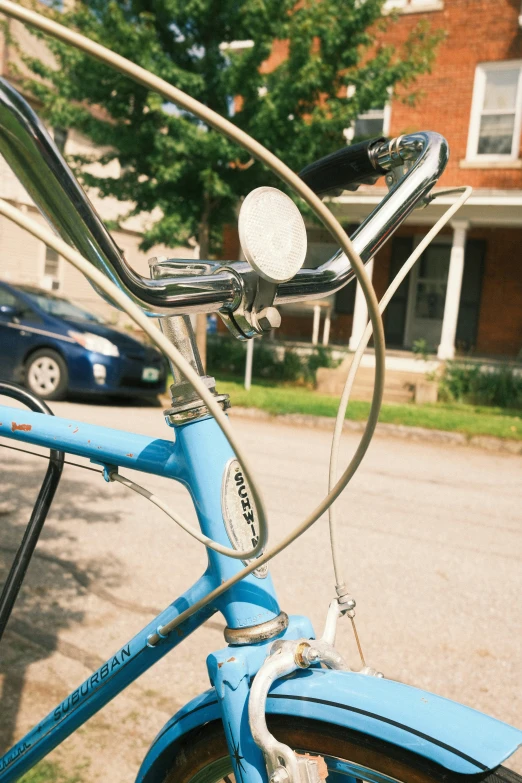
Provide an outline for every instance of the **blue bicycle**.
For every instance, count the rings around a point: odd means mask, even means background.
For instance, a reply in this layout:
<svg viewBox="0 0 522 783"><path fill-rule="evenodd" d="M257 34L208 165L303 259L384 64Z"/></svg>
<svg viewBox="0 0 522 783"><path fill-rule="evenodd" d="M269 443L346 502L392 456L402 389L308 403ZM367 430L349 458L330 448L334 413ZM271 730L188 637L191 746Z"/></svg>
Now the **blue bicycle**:
<svg viewBox="0 0 522 783"><path fill-rule="evenodd" d="M0 636L4 631L61 476L66 453L89 459L107 482L117 481L146 497L209 549L208 568L199 580L105 662L0 759L0 783L16 780L112 699L218 611L226 618L225 647L207 657L211 687L172 717L152 743L136 779L142 783L310 783L352 781L421 783L481 781L522 781L518 775L498 766L522 744L522 732L462 705L385 678L363 662L360 672L351 672L335 646L336 623L344 615L354 623L355 604L345 584L336 548L335 501L354 473L372 436L382 391L383 347L380 313L425 246L469 194L465 191L408 261L378 306L362 267L416 206L428 203L448 158L447 143L436 133L417 133L391 140L377 139L344 149L305 168L299 181L257 144L183 94L140 71L70 31L7 0L0 0L2 11L84 48L183 105L254 152L304 197L338 239L341 250L319 269L302 269L307 238L296 204L275 188L260 188L247 196L240 211L239 231L246 262L223 263L152 259L150 280L139 276L128 266L38 118L19 94L5 81L0 84L0 150L59 236L54 235L2 201L0 211L48 243L87 275L100 293L133 317L167 354L173 371L172 406L164 414L172 436L158 439L54 417L47 405L21 387L0 382L0 394L16 399L30 410L0 406L0 436L50 449L49 466L32 515L0 598ZM203 372L188 314L217 311L235 335L243 340L270 331L280 321L276 304L320 297L338 290L356 276L362 282L372 320L357 352L345 387L332 450L329 491L325 499L291 535L269 550L263 500L224 414L229 402ZM305 616L288 617L280 608L267 563L329 508L337 591L319 639ZM378 376L371 415L357 453L337 480L337 445L355 371L373 330ZM391 191L349 240L316 196L375 180L384 175ZM189 488L201 530L192 529L168 504L122 474L126 468L170 478ZM161 319L161 333L150 325L150 315Z"/></svg>

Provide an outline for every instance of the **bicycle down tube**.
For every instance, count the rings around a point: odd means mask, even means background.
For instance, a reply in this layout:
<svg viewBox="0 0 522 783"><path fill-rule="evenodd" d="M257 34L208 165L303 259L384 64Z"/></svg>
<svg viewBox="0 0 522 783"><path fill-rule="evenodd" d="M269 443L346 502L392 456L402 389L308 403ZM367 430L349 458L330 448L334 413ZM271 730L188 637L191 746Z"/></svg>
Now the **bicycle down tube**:
<svg viewBox="0 0 522 783"><path fill-rule="evenodd" d="M148 637L242 568L241 562L208 550L209 566L201 578L132 639L123 645L9 751L0 760L0 783L16 780L125 688L219 610L232 630L273 620L281 614L270 575L267 571L252 574L237 584L212 606L204 607L180 625L176 632L150 647ZM85 458L108 469L118 466L166 477L182 483L191 494L203 533L223 544L230 545L222 515L222 484L234 455L213 419L206 418L176 428L175 442L54 417L50 427L46 416L0 405L0 435L24 443L58 449Z"/></svg>

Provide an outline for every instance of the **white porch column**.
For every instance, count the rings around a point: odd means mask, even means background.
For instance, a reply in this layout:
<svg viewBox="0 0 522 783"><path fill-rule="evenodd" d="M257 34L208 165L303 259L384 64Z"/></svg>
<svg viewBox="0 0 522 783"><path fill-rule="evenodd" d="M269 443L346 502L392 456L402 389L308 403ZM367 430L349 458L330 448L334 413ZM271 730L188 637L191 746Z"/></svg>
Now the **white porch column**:
<svg viewBox="0 0 522 783"><path fill-rule="evenodd" d="M312 341L312 345L317 345L319 337L320 320L321 310L320 305L314 305L313 312L313 320Z"/></svg>
<svg viewBox="0 0 522 783"><path fill-rule="evenodd" d="M245 390L249 391L251 387L252 373L253 360L254 344L254 339L250 338L247 342L246 351L245 374L244 384Z"/></svg>
<svg viewBox="0 0 522 783"><path fill-rule="evenodd" d="M359 284L357 283L353 316L352 331L349 341L349 351L355 351L364 333L368 320L368 312L365 297ZM371 281L373 270L374 260L372 258L365 266L367 272Z"/></svg>
<svg viewBox="0 0 522 783"><path fill-rule="evenodd" d="M444 311L440 344L437 353L439 360L453 359L455 354L455 340L464 267L466 234L470 223L464 221L456 221L451 224L454 232L451 251Z"/></svg>
<svg viewBox="0 0 522 783"><path fill-rule="evenodd" d="M329 342L330 331L331 323L331 309L329 306L326 310L326 312L323 330L323 338L322 342L323 346L328 346Z"/></svg>

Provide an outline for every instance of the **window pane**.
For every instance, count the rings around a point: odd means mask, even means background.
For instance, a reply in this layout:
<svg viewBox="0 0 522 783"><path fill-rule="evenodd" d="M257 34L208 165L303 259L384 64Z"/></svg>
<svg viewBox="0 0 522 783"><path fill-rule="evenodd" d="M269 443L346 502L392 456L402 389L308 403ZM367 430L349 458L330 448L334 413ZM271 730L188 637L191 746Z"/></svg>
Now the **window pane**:
<svg viewBox="0 0 522 783"><path fill-rule="evenodd" d="M5 305L13 307L20 303L18 301L11 293L4 289L0 287L0 307Z"/></svg>
<svg viewBox="0 0 522 783"><path fill-rule="evenodd" d="M515 114L508 114L504 115L482 115L479 134L478 153L480 155L492 154L503 155L511 155L515 118Z"/></svg>
<svg viewBox="0 0 522 783"><path fill-rule="evenodd" d="M374 117L362 115L357 118L355 123L354 134L355 137L376 137L381 136L383 132L384 120L384 116L374 116Z"/></svg>
<svg viewBox="0 0 522 783"><path fill-rule="evenodd" d="M415 318L435 320L442 320L444 313L446 287L445 283L418 283L417 290L417 297L415 305Z"/></svg>
<svg viewBox="0 0 522 783"><path fill-rule="evenodd" d="M449 269L449 263L451 248L450 244L432 244L421 256L418 276L418 280L426 280L439 281L445 284L447 280Z"/></svg>
<svg viewBox="0 0 522 783"><path fill-rule="evenodd" d="M57 253L54 249L47 246L46 249L46 253L44 269L44 275L57 278L59 270L59 257Z"/></svg>
<svg viewBox="0 0 522 783"><path fill-rule="evenodd" d="M491 70L486 73L486 80L484 100L484 111L514 111L516 106L517 91L519 76L519 68L502 70Z"/></svg>

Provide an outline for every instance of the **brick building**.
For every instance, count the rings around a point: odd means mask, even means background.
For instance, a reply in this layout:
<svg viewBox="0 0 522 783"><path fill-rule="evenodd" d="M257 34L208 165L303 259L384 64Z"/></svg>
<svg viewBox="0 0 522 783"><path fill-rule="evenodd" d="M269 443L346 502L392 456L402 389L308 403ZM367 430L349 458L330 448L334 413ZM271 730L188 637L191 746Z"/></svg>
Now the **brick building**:
<svg viewBox="0 0 522 783"><path fill-rule="evenodd" d="M522 98L522 0L391 0L386 4L402 11L400 18L387 34L387 41L400 44L420 19L429 20L432 29L444 29L447 38L440 44L432 73L419 78L416 85L422 96L413 109L396 100L359 118L355 135L397 135L418 130L434 130L444 135L450 144L450 161L439 187L473 185L474 193L443 234L426 251L393 300L384 318L388 347L409 350L417 340L424 340L429 349L445 360L460 352L489 357L517 357L522 349L522 166L521 143ZM413 247L453 200L447 196L426 210L416 210L373 261L373 281L379 298ZM350 285L323 307L322 314L330 308L330 341L355 348L364 329L367 316L363 296ZM379 201L386 190L376 186L340 196L332 207L346 227L359 223ZM319 311L314 320L311 309L292 309L283 319L281 337L308 340L319 337ZM309 237L311 259L325 261L335 249L326 233L312 228Z"/></svg>

